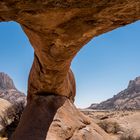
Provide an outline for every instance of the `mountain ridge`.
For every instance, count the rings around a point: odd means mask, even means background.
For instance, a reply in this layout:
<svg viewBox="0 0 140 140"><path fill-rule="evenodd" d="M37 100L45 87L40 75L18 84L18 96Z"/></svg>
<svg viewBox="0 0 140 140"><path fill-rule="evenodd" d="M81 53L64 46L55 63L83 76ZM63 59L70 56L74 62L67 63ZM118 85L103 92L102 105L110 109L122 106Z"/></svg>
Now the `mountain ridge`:
<svg viewBox="0 0 140 140"><path fill-rule="evenodd" d="M5 72L0 72L0 90L4 89L2 90L7 89L5 90L10 89L16 89L16 88L13 81L8 75L8 74L3 73Z"/></svg>
<svg viewBox="0 0 140 140"><path fill-rule="evenodd" d="M23 102L21 103L26 104L25 102L26 98L25 100L26 97L25 94L21 92L16 88L14 83L11 77L7 74L3 72L0 72L0 98L7 100L11 103L14 104L20 103Z"/></svg>
<svg viewBox="0 0 140 140"><path fill-rule="evenodd" d="M137 76L134 80L130 80L127 88L123 90L117 94L113 96L113 97L106 100L98 104L91 104L91 106L87 108L90 108L88 109L103 110L125 110L134 109L139 110L140 108L140 75L138 78Z"/></svg>
<svg viewBox="0 0 140 140"><path fill-rule="evenodd" d="M4 134L2 133L6 133L8 137L9 138L17 126L20 119L22 113L26 105L26 98L25 94L19 91L16 87L11 77L4 73L5 72L0 72L0 136Z"/></svg>

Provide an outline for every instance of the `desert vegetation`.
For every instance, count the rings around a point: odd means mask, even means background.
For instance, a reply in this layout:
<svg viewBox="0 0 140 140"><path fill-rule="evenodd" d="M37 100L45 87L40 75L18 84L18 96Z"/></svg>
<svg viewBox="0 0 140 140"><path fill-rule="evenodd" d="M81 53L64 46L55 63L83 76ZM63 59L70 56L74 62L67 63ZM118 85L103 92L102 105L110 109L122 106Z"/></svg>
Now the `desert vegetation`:
<svg viewBox="0 0 140 140"><path fill-rule="evenodd" d="M126 131L120 135L118 140L140 140L140 136L135 135L135 131L132 129L130 129Z"/></svg>
<svg viewBox="0 0 140 140"><path fill-rule="evenodd" d="M99 123L97 123L105 132L109 133L116 134L120 131L121 131L121 129L120 125L116 122L112 122L104 120L100 121Z"/></svg>
<svg viewBox="0 0 140 140"><path fill-rule="evenodd" d="M16 105L12 105L4 110L2 115L1 113L0 116L0 123L2 130L1 128L0 135L0 140L5 140L10 137L15 130L18 124L22 113L24 109L23 105L24 104L20 103Z"/></svg>
<svg viewBox="0 0 140 140"><path fill-rule="evenodd" d="M136 137L131 136L127 137L125 136L123 136L119 139L122 140L140 140L140 137L134 138Z"/></svg>
<svg viewBox="0 0 140 140"><path fill-rule="evenodd" d="M116 134L114 135L118 134L119 136L117 140L140 140L140 137L136 137L133 130L129 130L125 132L123 132L123 130L120 125L116 122L112 122L104 120L102 122L101 120L98 124L104 131L110 134Z"/></svg>
<svg viewBox="0 0 140 140"><path fill-rule="evenodd" d="M106 132L110 135L112 139L110 140L140 140L140 127L139 122L140 124L140 120L139 115L140 117L140 111L136 110L128 111L113 111L109 110L105 111L99 111L84 109L86 110L82 110L83 113L91 118L95 122Z"/></svg>

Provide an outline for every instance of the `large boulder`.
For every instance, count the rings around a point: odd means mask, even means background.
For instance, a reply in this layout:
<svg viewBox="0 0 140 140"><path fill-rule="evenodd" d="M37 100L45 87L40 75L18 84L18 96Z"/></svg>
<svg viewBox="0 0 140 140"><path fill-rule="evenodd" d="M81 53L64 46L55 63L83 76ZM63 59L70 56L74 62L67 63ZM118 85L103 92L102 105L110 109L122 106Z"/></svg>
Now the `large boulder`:
<svg viewBox="0 0 140 140"><path fill-rule="evenodd" d="M26 140L110 140L110 137L99 127L91 120L78 110L76 108L73 104L68 98L60 96L51 95L47 97L42 96L34 99L35 102L30 102L27 106L25 110L16 132L15 132L13 136L10 140L25 140L26 137ZM50 112L48 110L51 108ZM30 129L31 131L28 130Z"/></svg>

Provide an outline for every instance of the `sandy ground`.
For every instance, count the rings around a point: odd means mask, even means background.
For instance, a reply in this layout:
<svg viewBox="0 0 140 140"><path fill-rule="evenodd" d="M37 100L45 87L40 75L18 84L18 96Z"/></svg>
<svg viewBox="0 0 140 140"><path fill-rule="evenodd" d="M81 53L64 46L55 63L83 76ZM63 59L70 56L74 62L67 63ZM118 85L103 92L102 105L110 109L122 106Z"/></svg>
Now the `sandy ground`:
<svg viewBox="0 0 140 140"><path fill-rule="evenodd" d="M109 127L109 123L114 122L118 124L120 128L119 128L118 132L114 134L115 133L109 133L112 138L112 140L119 140L119 137L122 135L133 135L135 137L140 137L140 111L99 111L91 110L83 109L85 110L80 110L85 114L89 116L89 117L93 119L94 122L98 123L102 122L106 122L107 120L107 124Z"/></svg>

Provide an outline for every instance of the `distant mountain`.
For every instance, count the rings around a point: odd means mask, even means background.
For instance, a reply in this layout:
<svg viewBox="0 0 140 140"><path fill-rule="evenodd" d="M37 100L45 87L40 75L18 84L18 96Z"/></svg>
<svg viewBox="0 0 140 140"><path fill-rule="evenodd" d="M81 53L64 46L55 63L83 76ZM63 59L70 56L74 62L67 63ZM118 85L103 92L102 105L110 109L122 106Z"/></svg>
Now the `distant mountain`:
<svg viewBox="0 0 140 140"><path fill-rule="evenodd" d="M134 80L131 80L129 83L127 88L116 95L115 95L111 98L98 104L92 104L89 108L89 109L102 110L123 110L136 109L140 109L140 77L138 77Z"/></svg>
<svg viewBox="0 0 140 140"><path fill-rule="evenodd" d="M6 74L2 72L0 72L0 135L3 135L3 133L6 133L9 138L11 134L12 134L16 127L19 121L21 115L26 105L26 98L25 94L21 92L16 88L12 79Z"/></svg>
<svg viewBox="0 0 140 140"><path fill-rule="evenodd" d="M8 75L2 72L0 72L0 90L5 90L12 89L16 89L13 81Z"/></svg>
<svg viewBox="0 0 140 140"><path fill-rule="evenodd" d="M25 105L26 103L26 98L25 94L16 89L16 88L12 79L6 74L2 72L0 72L0 98L4 99L8 101L13 104L17 104L21 103Z"/></svg>

